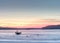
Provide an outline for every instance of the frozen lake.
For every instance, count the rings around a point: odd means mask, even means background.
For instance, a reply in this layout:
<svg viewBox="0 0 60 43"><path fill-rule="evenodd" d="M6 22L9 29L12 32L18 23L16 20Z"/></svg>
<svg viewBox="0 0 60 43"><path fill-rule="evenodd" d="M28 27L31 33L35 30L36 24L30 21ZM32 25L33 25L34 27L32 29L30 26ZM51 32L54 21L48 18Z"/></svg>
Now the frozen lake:
<svg viewBox="0 0 60 43"><path fill-rule="evenodd" d="M58 29L52 29L48 30L47 29L43 30L18 30L22 32L22 34L20 35L16 35L15 32L17 30L0 30L0 43L60 43L60 30Z"/></svg>

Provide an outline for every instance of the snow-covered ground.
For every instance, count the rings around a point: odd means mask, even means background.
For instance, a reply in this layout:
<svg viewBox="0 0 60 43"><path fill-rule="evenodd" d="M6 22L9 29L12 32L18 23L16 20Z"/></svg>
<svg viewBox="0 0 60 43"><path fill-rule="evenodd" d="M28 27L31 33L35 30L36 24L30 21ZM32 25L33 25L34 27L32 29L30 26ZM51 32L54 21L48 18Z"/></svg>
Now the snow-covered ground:
<svg viewBox="0 0 60 43"><path fill-rule="evenodd" d="M17 30L0 30L0 43L60 43L60 30L58 29L54 29L56 30L18 30L22 32L22 34L20 35L16 35L14 32Z"/></svg>

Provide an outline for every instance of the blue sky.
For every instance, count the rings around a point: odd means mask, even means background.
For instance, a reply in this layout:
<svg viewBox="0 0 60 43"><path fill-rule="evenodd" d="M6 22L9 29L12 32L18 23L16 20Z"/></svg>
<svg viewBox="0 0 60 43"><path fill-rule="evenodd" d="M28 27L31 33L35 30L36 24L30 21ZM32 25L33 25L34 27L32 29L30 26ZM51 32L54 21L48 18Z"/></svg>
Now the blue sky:
<svg viewBox="0 0 60 43"><path fill-rule="evenodd" d="M5 21L8 21L10 23L9 20L11 20L11 21L14 20L14 22L20 20L21 19L21 21L25 22L25 21L40 21L40 20L43 20L43 21L45 20L48 21L49 23L50 21L53 22L51 19L54 19L54 22L56 22L56 21L60 21L60 0L0 0L0 19L2 19L2 21L0 21L1 22L5 20ZM29 22L28 24L31 23ZM37 19L39 19L37 20ZM7 20L6 20L7 19ZM30 20L29 19L30 19ZM36 19L36 20L35 20ZM49 20L49 21L48 20ZM60 23L60 22L59 22ZM8 23L7 24L8 24Z"/></svg>
<svg viewBox="0 0 60 43"><path fill-rule="evenodd" d="M9 15L9 18L10 16L14 16L14 15L19 17L32 16L32 17L40 17L40 16L51 16L51 17L54 16L55 17L55 16L58 16L59 17L60 16L60 0L0 0L0 8L1 10L0 11L2 13L2 16L4 16L5 17L5 15ZM19 14L16 15L15 13L19 13ZM3 12L6 14L3 14ZM20 11L22 14L20 14ZM9 13L11 13L10 15ZM8 13L8 14L7 14ZM23 14L24 13L24 14ZM0 14L1 15L1 14Z"/></svg>

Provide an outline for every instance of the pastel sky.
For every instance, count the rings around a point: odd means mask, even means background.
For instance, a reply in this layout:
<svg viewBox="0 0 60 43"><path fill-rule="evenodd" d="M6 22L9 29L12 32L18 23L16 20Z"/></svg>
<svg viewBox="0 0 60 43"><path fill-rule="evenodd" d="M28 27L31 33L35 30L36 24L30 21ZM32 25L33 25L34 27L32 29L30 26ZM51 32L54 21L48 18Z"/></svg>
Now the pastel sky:
<svg viewBox="0 0 60 43"><path fill-rule="evenodd" d="M37 28L42 27L48 25L53 25L60 24L60 0L0 0L0 26L7 27L21 27L25 28L26 26L26 28L31 27L36 27Z"/></svg>

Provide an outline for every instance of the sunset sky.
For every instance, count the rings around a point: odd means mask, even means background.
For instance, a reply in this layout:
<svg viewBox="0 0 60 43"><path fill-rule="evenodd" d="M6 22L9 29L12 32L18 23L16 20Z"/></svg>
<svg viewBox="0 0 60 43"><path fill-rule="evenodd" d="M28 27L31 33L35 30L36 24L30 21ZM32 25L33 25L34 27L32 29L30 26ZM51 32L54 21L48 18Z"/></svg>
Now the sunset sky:
<svg viewBox="0 0 60 43"><path fill-rule="evenodd" d="M22 28L20 27L26 28L24 27L28 28L29 26L29 28L34 27L35 28L36 27L37 28L42 27L48 25L53 25L60 24L60 0L0 0L0 26L5 27L18 27Z"/></svg>

